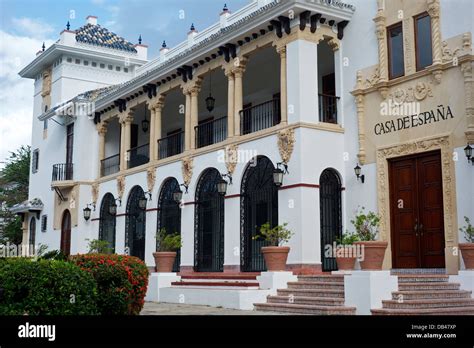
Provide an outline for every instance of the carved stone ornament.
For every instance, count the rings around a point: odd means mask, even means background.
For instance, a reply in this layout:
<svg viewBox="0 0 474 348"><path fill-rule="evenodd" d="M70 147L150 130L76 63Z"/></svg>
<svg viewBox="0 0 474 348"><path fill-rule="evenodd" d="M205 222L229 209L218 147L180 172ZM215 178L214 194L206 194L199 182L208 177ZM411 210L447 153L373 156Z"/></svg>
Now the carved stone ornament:
<svg viewBox="0 0 474 348"><path fill-rule="evenodd" d="M125 189L125 176L121 175L123 176L118 176L116 180L117 180L117 190L118 198L122 199Z"/></svg>
<svg viewBox="0 0 474 348"><path fill-rule="evenodd" d="M234 171L236 167L238 160L238 153L237 148L238 150L238 145L236 144L231 144L233 145L228 145L225 150L225 160L226 166L228 173L233 174Z"/></svg>
<svg viewBox="0 0 474 348"><path fill-rule="evenodd" d="M98 199L99 191L99 184L97 183L93 183L91 186L92 203L95 205Z"/></svg>
<svg viewBox="0 0 474 348"><path fill-rule="evenodd" d="M373 86L379 82L380 78L380 72L379 67L376 67L370 76L366 78L365 85L366 88L369 88Z"/></svg>
<svg viewBox="0 0 474 348"><path fill-rule="evenodd" d="M414 85L410 86L406 88L397 88L391 92L387 97L398 104L406 102L422 101L428 97L433 97L433 95L430 83L423 82L419 82Z"/></svg>
<svg viewBox="0 0 474 348"><path fill-rule="evenodd" d="M295 141L294 130L293 128L289 128L283 130L278 133L278 147L283 163L287 164L290 160L294 147Z"/></svg>
<svg viewBox="0 0 474 348"><path fill-rule="evenodd" d="M191 181L193 173L193 158L191 157L187 157L182 159L182 170L183 180L186 185L189 185Z"/></svg>
<svg viewBox="0 0 474 348"><path fill-rule="evenodd" d="M156 177L156 169L155 167L151 167L147 169L147 187L149 192L152 192L155 185Z"/></svg>

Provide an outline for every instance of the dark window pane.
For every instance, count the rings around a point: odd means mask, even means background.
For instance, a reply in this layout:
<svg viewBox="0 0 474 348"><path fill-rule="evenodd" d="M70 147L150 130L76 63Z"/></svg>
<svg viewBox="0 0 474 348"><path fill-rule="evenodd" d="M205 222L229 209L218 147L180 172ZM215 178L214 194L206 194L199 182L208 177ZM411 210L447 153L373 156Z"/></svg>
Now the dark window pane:
<svg viewBox="0 0 474 348"><path fill-rule="evenodd" d="M389 60L390 78L400 77L404 75L404 63L403 40L403 33L401 24L393 27L388 30L389 50Z"/></svg>
<svg viewBox="0 0 474 348"><path fill-rule="evenodd" d="M430 16L426 15L421 17L416 18L415 22L416 38L417 70L420 70L432 64L432 54L431 31L431 27Z"/></svg>

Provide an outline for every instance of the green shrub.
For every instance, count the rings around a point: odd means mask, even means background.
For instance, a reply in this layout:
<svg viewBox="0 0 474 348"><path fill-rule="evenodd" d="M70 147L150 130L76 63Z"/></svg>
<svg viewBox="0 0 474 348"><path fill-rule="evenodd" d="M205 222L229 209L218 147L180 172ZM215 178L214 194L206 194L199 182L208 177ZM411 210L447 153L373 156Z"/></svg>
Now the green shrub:
<svg viewBox="0 0 474 348"><path fill-rule="evenodd" d="M97 303L99 312L104 315L124 315L129 314L134 315L139 314L144 304L144 299L147 289L149 272L144 262L135 257L122 255L110 254L89 254L85 255L75 255L69 259L84 270L92 274L97 283L98 298Z"/></svg>
<svg viewBox="0 0 474 348"><path fill-rule="evenodd" d="M62 251L58 250L53 250L48 252L47 252L40 256L39 257L39 258L49 260L54 260L67 261L68 257L68 256L63 253Z"/></svg>
<svg viewBox="0 0 474 348"><path fill-rule="evenodd" d="M474 243L474 227L471 223L469 218L466 216L464 216L464 219L466 223L467 224L459 229L462 233L463 233L465 238L468 243Z"/></svg>
<svg viewBox="0 0 474 348"><path fill-rule="evenodd" d="M107 241L95 239L91 240L87 239L85 240L88 241L88 253L91 254L109 254L113 252L113 248L110 247L110 243Z"/></svg>
<svg viewBox="0 0 474 348"><path fill-rule="evenodd" d="M260 226L260 234L253 237L253 239L257 240L262 238L268 242L270 246L280 246L283 244L288 242L294 234L294 233L285 227L289 224L284 222L282 225L277 225L271 229L270 223L268 222Z"/></svg>
<svg viewBox="0 0 474 348"><path fill-rule="evenodd" d="M380 217L375 213L371 211L365 213L365 208L363 207L358 209L355 216L353 220L350 221L353 225L355 229L355 233L360 241L376 241L378 234L378 230L380 223Z"/></svg>
<svg viewBox="0 0 474 348"><path fill-rule="evenodd" d="M91 315L98 314L96 307L97 291L95 282L92 276L75 265L66 261L40 259L36 261L28 258L2 258L0 262L0 287L2 291L0 302L0 315Z"/></svg>
<svg viewBox="0 0 474 348"><path fill-rule="evenodd" d="M162 252L170 252L175 251L181 248L182 246L182 241L181 237L177 232L170 234L168 234L165 228L162 228L156 235L157 243L158 247L157 251Z"/></svg>
<svg viewBox="0 0 474 348"><path fill-rule="evenodd" d="M336 241L337 243L345 246L346 245L353 245L355 241L356 242L360 240L358 235L353 233L351 233L347 232L343 234L341 238L337 238Z"/></svg>

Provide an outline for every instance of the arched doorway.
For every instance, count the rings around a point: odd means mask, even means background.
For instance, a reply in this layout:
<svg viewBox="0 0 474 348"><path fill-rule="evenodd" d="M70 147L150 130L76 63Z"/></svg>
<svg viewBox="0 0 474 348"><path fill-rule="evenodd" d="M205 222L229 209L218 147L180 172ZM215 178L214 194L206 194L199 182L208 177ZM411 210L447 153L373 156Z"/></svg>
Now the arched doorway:
<svg viewBox="0 0 474 348"><path fill-rule="evenodd" d="M30 255L34 255L35 253L35 249L36 229L36 218L34 217L32 217L30 221L29 228L29 251Z"/></svg>
<svg viewBox="0 0 474 348"><path fill-rule="evenodd" d="M337 270L337 265L334 257L326 257L325 252L325 246L332 245L336 240L342 236L342 222L341 199L341 192L342 188L340 178L337 172L333 169L325 169L321 175L319 180L320 188L320 222L322 271L328 271Z"/></svg>
<svg viewBox="0 0 474 348"><path fill-rule="evenodd" d="M145 245L146 223L146 209L140 209L139 202L140 198L145 198L143 189L139 186L134 186L131 191L127 202L126 213L126 232L125 247L129 255L134 256L144 260L145 256Z"/></svg>
<svg viewBox="0 0 474 348"><path fill-rule="evenodd" d="M99 239L99 240L108 242L108 246L111 250L111 254L115 252L115 245L116 223L116 216L111 214L110 213L110 208L115 202L115 198L111 193L107 193L102 200L100 211Z"/></svg>
<svg viewBox="0 0 474 348"><path fill-rule="evenodd" d="M270 159L264 156L258 156L253 162L249 163L243 175L241 187L241 267L242 271L264 271L266 268L263 256L261 252L261 247L268 244L262 239L253 239L260 234L260 226L268 222L273 227L278 224L278 190L273 181L273 176L274 166Z"/></svg>
<svg viewBox="0 0 474 348"><path fill-rule="evenodd" d="M179 190L179 182L174 178L167 178L163 184L160 193L158 201L158 212L157 231L159 231L163 228L165 228L168 234L181 233L181 209L178 203L173 198L173 193ZM181 250L178 250L176 259L173 268L173 272L178 272L179 270Z"/></svg>
<svg viewBox="0 0 474 348"><path fill-rule="evenodd" d="M61 234L60 249L62 253L68 256L70 255L71 241L71 216L70 211L66 209L63 214L61 226Z"/></svg>
<svg viewBox="0 0 474 348"><path fill-rule="evenodd" d="M214 168L209 168L204 171L197 185L195 201L195 267L196 271L209 272L218 272L223 271L224 255L224 197L220 195L217 190L217 183L221 176L219 172Z"/></svg>

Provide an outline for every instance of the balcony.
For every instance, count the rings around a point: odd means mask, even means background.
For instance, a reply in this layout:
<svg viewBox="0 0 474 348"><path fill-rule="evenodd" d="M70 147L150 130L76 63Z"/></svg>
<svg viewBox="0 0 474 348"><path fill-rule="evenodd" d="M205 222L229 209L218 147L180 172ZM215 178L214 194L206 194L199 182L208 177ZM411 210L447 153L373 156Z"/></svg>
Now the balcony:
<svg viewBox="0 0 474 348"><path fill-rule="evenodd" d="M184 132L181 131L158 140L158 158L161 159L167 158L178 154L182 153L184 149Z"/></svg>
<svg viewBox="0 0 474 348"><path fill-rule="evenodd" d="M254 106L244 109L240 111L241 132L242 135L248 134L262 130L276 125L280 122L281 116L280 103L280 99L275 98L271 100Z"/></svg>
<svg viewBox="0 0 474 348"><path fill-rule="evenodd" d="M114 174L120 171L120 154L116 154L116 155L106 158L101 161L101 176L106 176Z"/></svg>
<svg viewBox="0 0 474 348"><path fill-rule="evenodd" d="M337 116L337 104L339 97L333 95L319 94L319 121L321 122L337 124L338 123Z"/></svg>
<svg viewBox="0 0 474 348"><path fill-rule="evenodd" d="M57 164L53 165L52 176L52 182L63 181L68 181L73 180L73 164L71 163L64 163L60 164Z"/></svg>
<svg viewBox="0 0 474 348"><path fill-rule="evenodd" d="M218 119L205 122L195 127L196 144L196 148L200 148L214 144L224 141L227 137L227 116Z"/></svg>
<svg viewBox="0 0 474 348"><path fill-rule="evenodd" d="M128 165L128 169L132 168L145 164L149 162L149 144L145 144L131 149L127 151Z"/></svg>

